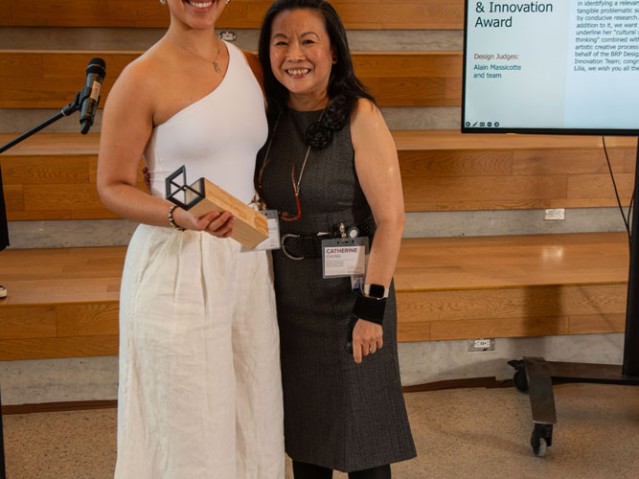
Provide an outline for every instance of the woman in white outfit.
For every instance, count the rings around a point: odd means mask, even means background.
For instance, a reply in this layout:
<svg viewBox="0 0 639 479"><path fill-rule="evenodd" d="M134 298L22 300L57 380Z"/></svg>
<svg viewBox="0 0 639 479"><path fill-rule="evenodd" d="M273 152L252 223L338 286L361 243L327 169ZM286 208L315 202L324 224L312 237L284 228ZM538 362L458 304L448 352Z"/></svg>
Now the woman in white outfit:
<svg viewBox="0 0 639 479"><path fill-rule="evenodd" d="M284 478L283 426L277 326L271 276L266 252L240 252L240 244L229 238L234 220L228 212L194 216L164 199L164 179L183 164L191 182L203 176L249 204L254 194L253 179L256 153L266 140L267 128L262 91L242 50L219 39L214 26L225 6L225 0L166 0L171 19L167 33L143 55L125 68L110 92L104 111L97 175L98 192L105 205L118 215L140 223L129 244L122 281L120 309L120 373L118 415L118 454L115 479L280 479ZM144 158L150 179L151 193L136 187L140 158Z"/></svg>

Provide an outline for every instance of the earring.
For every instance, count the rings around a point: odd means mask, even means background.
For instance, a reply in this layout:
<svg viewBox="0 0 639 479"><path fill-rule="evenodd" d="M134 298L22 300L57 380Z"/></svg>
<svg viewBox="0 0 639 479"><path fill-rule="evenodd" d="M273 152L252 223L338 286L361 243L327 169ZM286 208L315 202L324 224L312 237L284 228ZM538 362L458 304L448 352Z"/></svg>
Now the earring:
<svg viewBox="0 0 639 479"><path fill-rule="evenodd" d="M232 0L226 0L226 4L228 5L231 1Z"/></svg>
<svg viewBox="0 0 639 479"><path fill-rule="evenodd" d="M167 3L167 0L159 0L162 5L163 3L163 5Z"/></svg>

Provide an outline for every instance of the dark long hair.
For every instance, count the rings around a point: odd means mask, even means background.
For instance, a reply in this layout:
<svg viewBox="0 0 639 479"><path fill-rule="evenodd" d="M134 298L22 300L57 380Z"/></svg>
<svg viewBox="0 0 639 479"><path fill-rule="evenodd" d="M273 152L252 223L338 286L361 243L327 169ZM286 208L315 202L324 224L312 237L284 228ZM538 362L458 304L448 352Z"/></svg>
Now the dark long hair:
<svg viewBox="0 0 639 479"><path fill-rule="evenodd" d="M313 148L322 148L331 141L333 132L341 129L349 118L358 98L364 98L375 101L355 75L346 33L342 20L332 5L326 0L277 0L271 5L264 18L260 33L258 54L264 73L264 84L268 105L268 116L271 123L286 107L289 95L288 91L274 76L270 62L270 43L273 23L277 15L285 11L300 9L309 9L321 13L336 59L330 74L327 91L330 102L323 116L321 123L312 125L307 134L307 139Z"/></svg>

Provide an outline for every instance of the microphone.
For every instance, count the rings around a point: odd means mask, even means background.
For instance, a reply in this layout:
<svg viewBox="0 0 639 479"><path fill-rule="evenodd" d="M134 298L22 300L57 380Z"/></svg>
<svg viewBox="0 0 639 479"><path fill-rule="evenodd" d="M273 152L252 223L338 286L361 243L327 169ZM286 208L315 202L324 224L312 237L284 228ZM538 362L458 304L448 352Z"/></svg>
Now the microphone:
<svg viewBox="0 0 639 479"><path fill-rule="evenodd" d="M88 64L86 70L86 86L82 91L80 120L81 130L81 134L87 134L93 124L94 119L100 98L100 90L102 82L106 74L106 65L104 59L95 57L91 59Z"/></svg>

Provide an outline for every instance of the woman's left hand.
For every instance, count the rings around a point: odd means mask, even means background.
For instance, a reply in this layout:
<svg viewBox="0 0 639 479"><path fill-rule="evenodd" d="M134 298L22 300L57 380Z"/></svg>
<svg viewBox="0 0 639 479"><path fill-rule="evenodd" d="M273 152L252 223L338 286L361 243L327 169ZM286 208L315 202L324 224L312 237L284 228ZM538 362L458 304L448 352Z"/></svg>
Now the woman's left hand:
<svg viewBox="0 0 639 479"><path fill-rule="evenodd" d="M354 327L352 335L353 358L356 363L360 364L363 357L373 354L379 349L383 348L383 331L382 326L362 319L358 319Z"/></svg>

